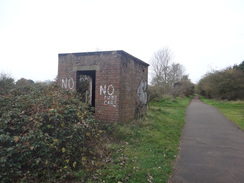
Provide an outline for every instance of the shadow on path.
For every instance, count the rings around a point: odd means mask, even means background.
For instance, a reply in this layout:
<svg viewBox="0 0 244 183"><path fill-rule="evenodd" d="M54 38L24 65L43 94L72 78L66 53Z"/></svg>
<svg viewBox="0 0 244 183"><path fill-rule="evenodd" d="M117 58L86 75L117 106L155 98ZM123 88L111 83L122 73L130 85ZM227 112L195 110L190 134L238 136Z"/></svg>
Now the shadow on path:
<svg viewBox="0 0 244 183"><path fill-rule="evenodd" d="M237 126L221 114L214 108L202 102L197 98L193 98L187 110L186 123L184 127L182 136L179 156L176 161L174 176L168 182L177 183L244 183L244 131L240 130Z"/></svg>

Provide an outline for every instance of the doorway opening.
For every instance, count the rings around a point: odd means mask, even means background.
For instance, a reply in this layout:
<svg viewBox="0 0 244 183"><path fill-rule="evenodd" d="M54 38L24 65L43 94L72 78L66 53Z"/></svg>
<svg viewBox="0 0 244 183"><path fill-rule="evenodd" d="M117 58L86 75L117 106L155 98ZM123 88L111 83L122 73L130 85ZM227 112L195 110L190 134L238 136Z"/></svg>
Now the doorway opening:
<svg viewBox="0 0 244 183"><path fill-rule="evenodd" d="M78 93L80 93L82 102L89 104L91 107L95 107L95 80L96 72L94 71L77 71L77 81L76 88Z"/></svg>

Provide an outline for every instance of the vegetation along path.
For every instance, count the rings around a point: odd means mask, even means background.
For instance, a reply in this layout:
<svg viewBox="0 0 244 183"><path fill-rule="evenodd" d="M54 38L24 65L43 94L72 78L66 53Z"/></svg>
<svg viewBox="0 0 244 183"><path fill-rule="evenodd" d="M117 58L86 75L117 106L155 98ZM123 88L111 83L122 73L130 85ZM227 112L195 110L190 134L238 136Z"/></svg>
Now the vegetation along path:
<svg viewBox="0 0 244 183"><path fill-rule="evenodd" d="M241 130L230 121L222 115L214 108L200 101L198 98L194 98L191 102L188 108L186 118L186 123L183 132L181 144L180 154L176 162L175 172L170 181L170 182L185 183L204 183L213 182L217 183L234 182L244 182L244 131Z"/></svg>

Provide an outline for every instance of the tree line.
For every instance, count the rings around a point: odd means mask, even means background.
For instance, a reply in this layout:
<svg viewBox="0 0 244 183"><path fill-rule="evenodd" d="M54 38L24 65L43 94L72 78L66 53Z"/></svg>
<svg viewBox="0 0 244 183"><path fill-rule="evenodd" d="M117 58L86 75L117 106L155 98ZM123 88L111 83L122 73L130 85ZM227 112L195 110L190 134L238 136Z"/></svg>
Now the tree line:
<svg viewBox="0 0 244 183"><path fill-rule="evenodd" d="M49 85L52 84L53 81L48 80L43 82L34 82L33 80L29 79L22 78L18 80L15 82L14 78L5 73L1 73L0 76L0 95L8 94L10 91L10 90L19 88L28 87L40 87L45 85Z"/></svg>
<svg viewBox="0 0 244 183"><path fill-rule="evenodd" d="M244 99L244 61L238 65L231 66L226 68L222 70L214 70L205 74L196 86L192 83L187 74L185 75L184 66L178 63L172 62L173 58L171 50L167 48L163 48L155 52L151 60L152 72L152 79L149 88L150 97L151 99L164 96L165 95L171 95L175 97L182 96L190 96L196 93L207 98L227 100L240 100Z"/></svg>
<svg viewBox="0 0 244 183"><path fill-rule="evenodd" d="M238 65L235 65L231 67L226 68L222 70L209 72L200 80L197 86L197 92L201 95L208 98L227 100L233 100L244 99L244 61Z"/></svg>

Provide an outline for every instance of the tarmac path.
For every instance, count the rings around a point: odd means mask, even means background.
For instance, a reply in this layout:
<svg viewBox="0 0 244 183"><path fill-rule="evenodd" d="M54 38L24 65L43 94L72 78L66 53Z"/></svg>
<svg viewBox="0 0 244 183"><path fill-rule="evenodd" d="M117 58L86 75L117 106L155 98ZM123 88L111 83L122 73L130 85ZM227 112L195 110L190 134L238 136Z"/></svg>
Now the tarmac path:
<svg viewBox="0 0 244 183"><path fill-rule="evenodd" d="M202 102L197 98L193 98L187 110L186 119L186 123L184 127L181 141L179 158L177 157L174 174L169 181L171 183L244 183L244 132L233 123L221 114L220 114L218 110Z"/></svg>

